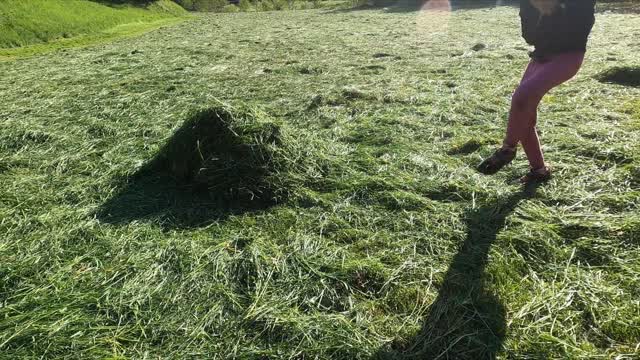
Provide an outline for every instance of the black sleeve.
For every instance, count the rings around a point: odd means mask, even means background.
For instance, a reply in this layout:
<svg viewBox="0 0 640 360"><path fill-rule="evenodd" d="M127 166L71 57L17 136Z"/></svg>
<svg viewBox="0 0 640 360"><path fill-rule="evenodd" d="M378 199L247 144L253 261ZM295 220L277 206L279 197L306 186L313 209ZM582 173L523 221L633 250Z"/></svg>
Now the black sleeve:
<svg viewBox="0 0 640 360"><path fill-rule="evenodd" d="M567 11L570 17L572 18L574 25L573 31L577 36L587 38L590 34L595 22L595 8L596 0L571 0L567 2Z"/></svg>
<svg viewBox="0 0 640 360"><path fill-rule="evenodd" d="M536 45L536 29L535 29L538 17L539 17L538 11L532 6L529 0L520 0L520 14L521 22L522 36L528 44L532 45Z"/></svg>
<svg viewBox="0 0 640 360"><path fill-rule="evenodd" d="M557 34L558 36L557 41L566 47L571 47L579 45L586 47L587 42L595 21L595 0L568 0L565 4L566 8L565 11L567 22L567 26L562 27L562 33Z"/></svg>

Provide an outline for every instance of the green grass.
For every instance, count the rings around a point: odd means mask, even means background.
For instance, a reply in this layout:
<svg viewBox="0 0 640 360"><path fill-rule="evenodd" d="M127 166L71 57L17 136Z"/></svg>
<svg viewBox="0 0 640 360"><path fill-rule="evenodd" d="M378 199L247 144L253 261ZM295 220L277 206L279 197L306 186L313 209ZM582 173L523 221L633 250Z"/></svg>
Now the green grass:
<svg viewBox="0 0 640 360"><path fill-rule="evenodd" d="M197 19L114 43L0 63L0 358L146 358L333 359L630 358L640 357L640 123L639 88L599 82L600 74L614 68L638 68L639 15L599 14L587 60L580 75L545 98L540 110L540 130L549 162L558 170L554 181L527 192L510 182L527 170L524 156L496 177L480 176L473 167L500 142L511 95L528 60L515 8L459 11L445 17L377 10L345 12L314 11L201 15ZM176 178L176 172L151 166L157 159L180 158L173 144L183 144L187 159L200 149L213 170L217 157L233 168L227 183L218 174L202 189ZM230 146L208 148L206 131L182 136L205 109L229 109L220 134ZM230 160L250 156L256 182L247 183ZM281 196L253 200L244 189L262 189L265 185Z"/></svg>
<svg viewBox="0 0 640 360"><path fill-rule="evenodd" d="M176 4L167 0L158 1L143 7L128 5L108 6L104 4L85 0L5 0L0 3L0 57L19 56L26 56L54 49L103 42L119 37L138 34L165 25L175 23L184 18L186 12Z"/></svg>

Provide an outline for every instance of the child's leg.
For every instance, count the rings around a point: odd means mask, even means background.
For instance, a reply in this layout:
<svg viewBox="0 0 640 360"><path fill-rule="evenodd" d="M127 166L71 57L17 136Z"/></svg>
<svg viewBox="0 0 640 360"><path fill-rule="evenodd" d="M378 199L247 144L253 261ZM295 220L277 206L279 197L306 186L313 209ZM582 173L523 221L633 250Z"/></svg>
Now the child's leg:
<svg viewBox="0 0 640 360"><path fill-rule="evenodd" d="M505 146L515 147L521 141L532 168L536 169L544 166L544 160L535 127L537 120L537 107L544 96L548 91L572 78L579 70L584 57L584 53L569 53L553 56L547 63L535 63L529 65L522 82L512 97L512 103L506 137L504 141Z"/></svg>
<svg viewBox="0 0 640 360"><path fill-rule="evenodd" d="M524 73L518 88L517 88L512 97L512 105L510 111L509 120L507 126L507 135L504 141L504 146L515 150L520 140L521 142L519 131L520 123L527 122L528 123L533 122L533 123L537 122L537 112L530 113L526 113L527 107L516 107L516 96L521 97L518 93L521 93L520 88L536 74L540 68L540 63L534 60L531 60L528 65ZM529 119L526 121L526 117L533 117L533 119ZM512 119L518 119L522 121L512 121Z"/></svg>
<svg viewBox="0 0 640 360"><path fill-rule="evenodd" d="M521 143L530 165L531 169L540 169L544 167L545 163L544 156L542 152L540 143L536 127L534 126L525 137L520 140Z"/></svg>
<svg viewBox="0 0 640 360"><path fill-rule="evenodd" d="M531 165L535 169L544 167L544 157L542 153L536 127L534 127L531 131L527 132L524 137L519 140L522 145L526 155ZM521 81L521 85L532 78L537 73L540 68L540 63L532 59L528 65ZM529 122L534 124L537 123L537 111L526 115L521 113L519 116L530 116ZM515 148L517 145L517 141L514 145L505 144L508 146Z"/></svg>

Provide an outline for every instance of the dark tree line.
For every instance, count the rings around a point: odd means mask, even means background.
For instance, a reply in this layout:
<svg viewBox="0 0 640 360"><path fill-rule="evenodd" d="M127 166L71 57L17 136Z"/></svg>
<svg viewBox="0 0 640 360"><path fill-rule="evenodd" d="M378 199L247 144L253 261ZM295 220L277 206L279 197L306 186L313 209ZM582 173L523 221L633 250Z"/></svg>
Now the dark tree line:
<svg viewBox="0 0 640 360"><path fill-rule="evenodd" d="M172 0L188 10L199 11L213 11L221 8L230 3L228 0Z"/></svg>

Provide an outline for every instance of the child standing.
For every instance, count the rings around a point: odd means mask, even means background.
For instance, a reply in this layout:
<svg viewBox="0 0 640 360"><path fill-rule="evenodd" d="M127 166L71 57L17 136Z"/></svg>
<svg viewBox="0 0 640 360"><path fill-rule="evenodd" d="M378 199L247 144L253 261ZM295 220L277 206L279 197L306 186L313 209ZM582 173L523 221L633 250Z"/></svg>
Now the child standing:
<svg viewBox="0 0 640 360"><path fill-rule="evenodd" d="M545 94L553 88L569 80L577 74L583 62L589 36L595 21L595 0L521 0L520 14L522 27L522 34L527 43L536 47L530 54L531 60L518 87L513 95L505 139L502 147L479 165L478 170L485 174L494 174L515 158L517 146L521 144L529 161L530 172L521 179L523 183L548 180L551 176L551 170L545 163L536 128L538 106Z"/></svg>

